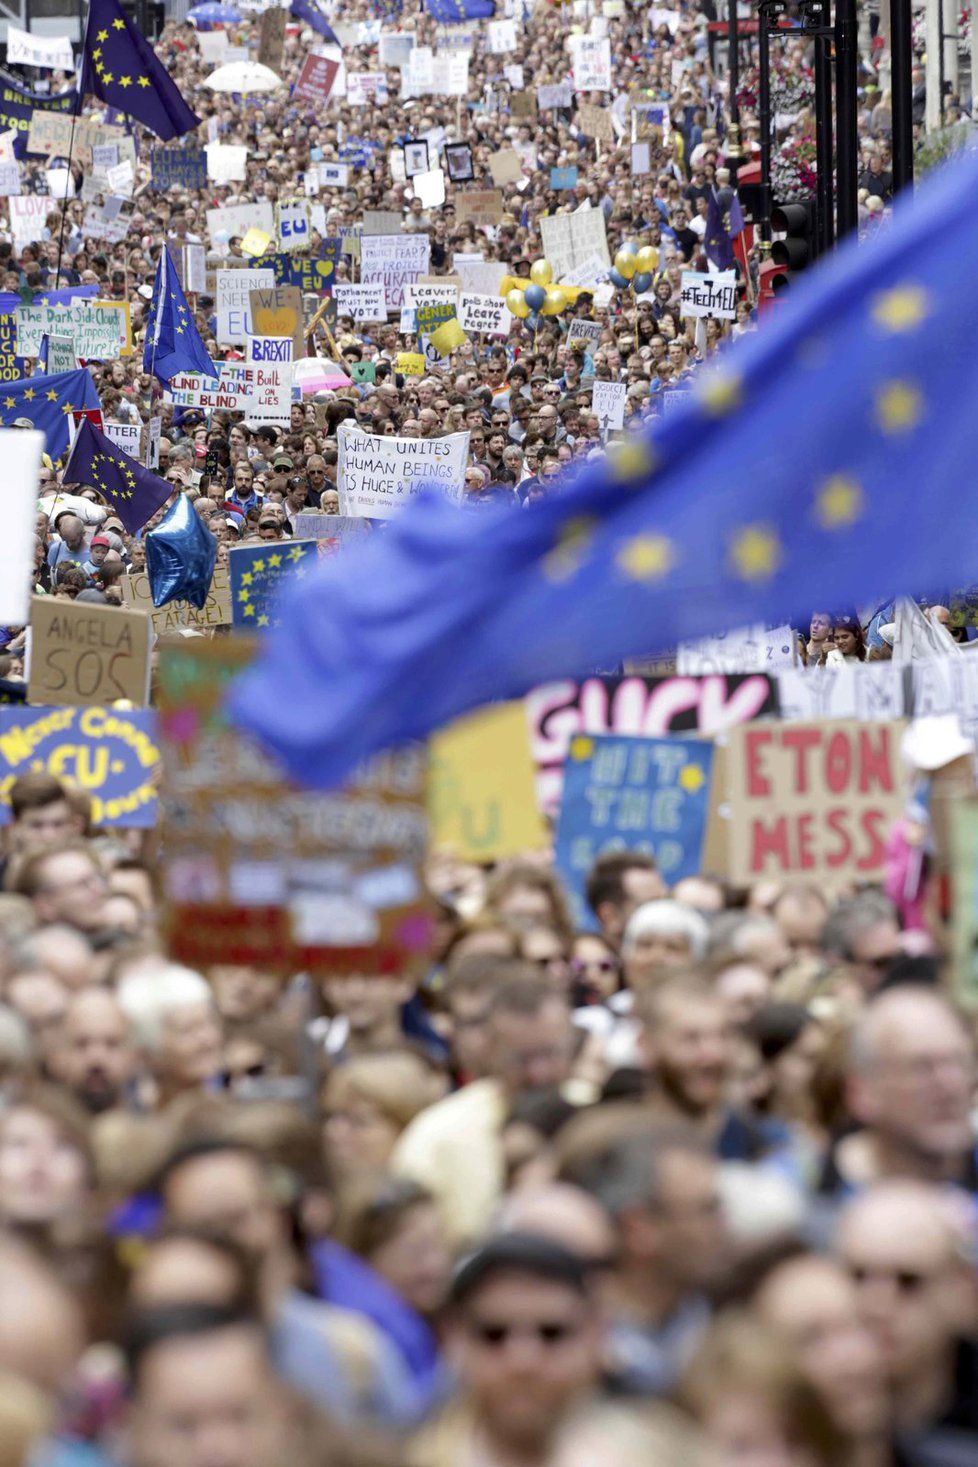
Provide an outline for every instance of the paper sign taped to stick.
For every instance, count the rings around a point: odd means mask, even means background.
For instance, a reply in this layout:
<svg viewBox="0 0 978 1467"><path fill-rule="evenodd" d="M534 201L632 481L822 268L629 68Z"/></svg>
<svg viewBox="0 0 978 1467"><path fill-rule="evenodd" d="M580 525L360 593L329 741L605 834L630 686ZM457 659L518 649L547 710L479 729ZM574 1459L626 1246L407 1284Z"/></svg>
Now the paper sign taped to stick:
<svg viewBox="0 0 978 1467"><path fill-rule="evenodd" d="M200 609L185 601L174 600L158 608L154 606L147 572L132 572L120 580L125 604L149 614L156 637L187 628L201 630L231 624L230 584L228 568L216 565L204 607Z"/></svg>
<svg viewBox="0 0 978 1467"><path fill-rule="evenodd" d="M347 515L362 515L373 518L390 518L425 485L437 485L451 498L458 501L462 498L469 439L468 432L451 434L435 439L396 438L369 434L342 421L337 429L338 461L338 487L342 512Z"/></svg>
<svg viewBox="0 0 978 1467"><path fill-rule="evenodd" d="M290 357L275 356L263 358L269 361L299 360L305 352L304 316L302 294L297 286L274 286L268 289L256 289L249 292L249 307L255 336L288 338L291 346ZM259 359L249 356L249 361Z"/></svg>
<svg viewBox="0 0 978 1467"><path fill-rule="evenodd" d="M735 272L731 271L714 274L691 271L683 271L681 279L681 294L680 309L682 317L734 319L736 315L737 289Z"/></svg>

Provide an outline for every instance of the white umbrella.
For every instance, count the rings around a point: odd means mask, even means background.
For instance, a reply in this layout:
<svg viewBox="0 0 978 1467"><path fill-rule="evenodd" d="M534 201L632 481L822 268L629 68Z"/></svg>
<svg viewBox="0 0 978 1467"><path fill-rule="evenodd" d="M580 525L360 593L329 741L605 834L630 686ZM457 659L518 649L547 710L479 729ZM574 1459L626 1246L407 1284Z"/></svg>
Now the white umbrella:
<svg viewBox="0 0 978 1467"><path fill-rule="evenodd" d="M269 92L283 85L281 78L270 68L262 64L248 61L229 63L217 68L205 81L205 85L215 91L231 93L256 93Z"/></svg>

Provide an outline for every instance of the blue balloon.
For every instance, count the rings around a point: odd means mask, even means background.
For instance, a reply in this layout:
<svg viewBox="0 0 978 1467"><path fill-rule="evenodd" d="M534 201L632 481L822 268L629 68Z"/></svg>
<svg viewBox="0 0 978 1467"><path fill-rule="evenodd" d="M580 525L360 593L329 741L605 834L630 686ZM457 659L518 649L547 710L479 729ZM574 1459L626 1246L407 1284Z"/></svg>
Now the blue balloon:
<svg viewBox="0 0 978 1467"><path fill-rule="evenodd" d="M608 278L613 285L618 289L627 289L631 282L623 276L616 270L612 268L608 273Z"/></svg>
<svg viewBox="0 0 978 1467"><path fill-rule="evenodd" d="M217 558L217 540L198 515L186 494L181 494L158 527L146 534L145 541L147 570L154 606L160 607L175 599L186 599L199 610L204 607L210 587Z"/></svg>
<svg viewBox="0 0 978 1467"><path fill-rule="evenodd" d="M645 292L650 288L652 281L652 276L650 272L638 272L633 277L631 283L636 294L641 294Z"/></svg>
<svg viewBox="0 0 978 1467"><path fill-rule="evenodd" d="M544 287L536 284L532 284L526 288L524 295L527 305L534 311L539 311L545 302L546 298L546 291Z"/></svg>

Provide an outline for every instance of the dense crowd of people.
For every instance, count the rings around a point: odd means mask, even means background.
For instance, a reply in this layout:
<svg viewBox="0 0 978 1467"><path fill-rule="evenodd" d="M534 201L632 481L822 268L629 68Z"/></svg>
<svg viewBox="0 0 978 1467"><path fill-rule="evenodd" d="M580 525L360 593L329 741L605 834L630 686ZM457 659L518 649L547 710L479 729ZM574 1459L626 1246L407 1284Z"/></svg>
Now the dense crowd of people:
<svg viewBox="0 0 978 1467"><path fill-rule="evenodd" d="M628 852L600 856L587 878L588 927L575 929L561 884L540 852L485 868L435 852L427 874L438 940L418 976L280 977L231 961L193 972L167 957L153 832L98 828L85 792L39 767L9 784L0 898L0 1447L4 1466L354 1467L960 1467L978 1461L978 1188L973 1020L954 1005L938 933L893 890L770 880L739 889L709 871L668 886L651 858ZM757 152L756 98L741 96L742 156L735 148L727 81L710 37L713 8L609 1L596 17L611 43L614 89L528 116L516 101L570 77L569 35L595 22L592 5L517 7L517 49L491 55L483 19L455 27L475 34L466 95L397 100L400 73L387 67L390 102L296 104L289 89L319 35L288 25L279 89L245 96L214 93L193 25L167 21L155 50L215 141L248 147L244 181L154 193L141 133L132 214L118 244L87 236L81 196L53 206L36 241L0 240L3 288L17 292L86 284L130 302L136 354L90 365L107 422L163 421L158 470L228 548L292 535L299 513L339 514L337 426L410 438L469 432L464 497L532 508L567 466L607 448L591 399L595 380L627 383L626 430L663 407L707 359L758 324L758 251L745 239L736 320L693 323L678 307L682 269L710 270L705 239L713 190L729 205L736 166ZM365 209L400 213L405 231L430 234L432 277L475 252L524 280L544 253L540 219L583 206L602 212L611 260L624 244L656 252L650 290L597 286L534 326L515 318L508 337L465 342L420 377L401 375L395 359L420 343L397 319L369 326L339 315L329 349L347 369L369 362L373 377L301 398L278 428L219 410L175 409L140 359L161 246L205 245L207 270L253 264L238 235L209 237L206 209L295 196L313 164L352 157L348 187L321 189L328 236L355 237ZM63 460L44 456L31 581L36 594L118 605L163 509L132 535L93 486L65 481ZM471 144L476 188L493 186L489 155L511 147L521 161L496 226L457 221L455 188L441 207L424 209L396 161L408 138ZM446 48L451 34L421 9L339 0L332 12L348 73L377 72L380 30ZM891 655L893 606L869 614L817 610L799 642L800 660L829 666ZM880 47L866 44L859 115L864 223L886 214L891 196L888 94L879 90ZM799 42L785 43L779 72L798 83L777 124L787 157L810 135L809 58ZM242 358L216 340L215 299L208 289L189 298L211 358ZM24 678L26 629L4 628L0 673L8 690ZM579 104L606 109L612 141L581 130ZM257 17L227 24L231 44L257 47ZM30 156L22 166L25 188L41 188L47 165ZM639 104L664 104L668 120L640 130ZM597 323L584 346L568 337L572 318ZM635 139L649 141L649 172L633 172ZM551 168L578 170L566 194L552 188ZM356 255L342 255L335 278L356 280Z"/></svg>

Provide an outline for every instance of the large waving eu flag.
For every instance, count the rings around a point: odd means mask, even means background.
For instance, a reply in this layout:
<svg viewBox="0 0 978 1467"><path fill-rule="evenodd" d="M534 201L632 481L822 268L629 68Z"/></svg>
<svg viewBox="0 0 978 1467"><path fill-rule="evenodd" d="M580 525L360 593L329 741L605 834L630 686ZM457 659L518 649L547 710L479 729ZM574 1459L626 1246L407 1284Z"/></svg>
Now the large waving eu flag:
<svg viewBox="0 0 978 1467"><path fill-rule="evenodd" d="M11 427L17 418L26 418L45 435L47 453L56 459L67 449L69 442L68 422L73 410L97 410L101 406L94 382L86 367L74 371L27 378L0 384L0 427Z"/></svg>
<svg viewBox="0 0 978 1467"><path fill-rule="evenodd" d="M320 0L291 0L291 14L295 19L308 26L328 42L340 46L340 42L323 9Z"/></svg>
<svg viewBox="0 0 978 1467"><path fill-rule="evenodd" d="M128 534L135 534L173 494L172 486L147 470L115 445L88 420L84 418L79 426L63 478L64 485L79 484L96 489L121 521Z"/></svg>
<svg viewBox="0 0 978 1467"><path fill-rule="evenodd" d="M153 298L147 321L143 358L143 370L153 374L166 386L177 373L191 371L217 378L218 374L207 352L188 306L168 249L163 244L154 285Z"/></svg>
<svg viewBox="0 0 978 1467"><path fill-rule="evenodd" d="M967 500L978 452L978 355L974 348L978 316L972 264L978 253L978 154L971 154L930 179L870 246L850 241L807 279L759 330L739 339L716 367L703 371L689 400L648 434L631 437L604 461L587 465L562 491L527 510L460 511L433 493L413 504L380 535L333 557L282 599L282 628L268 636L260 659L232 691L233 714L278 753L297 780L330 786L373 751L425 733L481 702L520 694L535 683L667 650L679 641L759 621L792 619L818 606L869 604L895 586L907 589L978 582L978 523Z"/></svg>
<svg viewBox="0 0 978 1467"><path fill-rule="evenodd" d="M200 120L188 105L167 71L134 23L126 17L118 0L91 0L85 34L80 87L82 94L93 94L109 106L141 122L163 140L170 140L192 131L199 126Z"/></svg>

